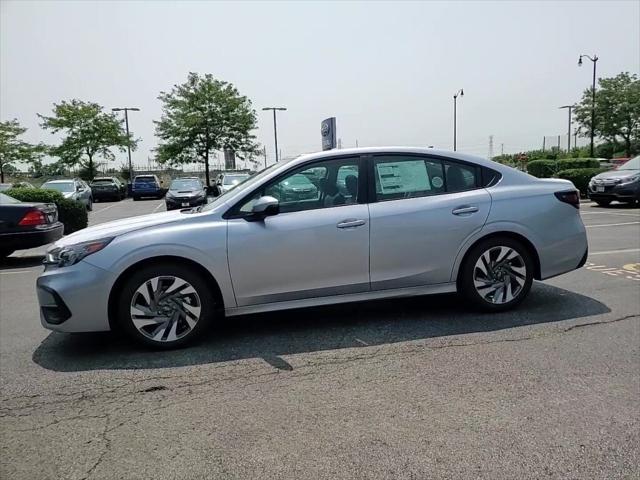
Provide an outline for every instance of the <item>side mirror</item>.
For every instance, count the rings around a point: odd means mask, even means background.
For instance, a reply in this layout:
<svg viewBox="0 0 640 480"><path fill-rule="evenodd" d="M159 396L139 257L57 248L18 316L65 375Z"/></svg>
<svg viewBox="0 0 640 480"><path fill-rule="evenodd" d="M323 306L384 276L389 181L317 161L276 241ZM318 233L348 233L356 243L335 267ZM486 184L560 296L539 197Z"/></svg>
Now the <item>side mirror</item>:
<svg viewBox="0 0 640 480"><path fill-rule="evenodd" d="M79 192L83 191L83 187L81 185L77 185L76 187L76 191Z"/></svg>
<svg viewBox="0 0 640 480"><path fill-rule="evenodd" d="M268 216L278 215L279 211L279 202L276 198L269 196L263 196L256 200L256 201L252 207L252 214L250 219L257 220L263 219Z"/></svg>

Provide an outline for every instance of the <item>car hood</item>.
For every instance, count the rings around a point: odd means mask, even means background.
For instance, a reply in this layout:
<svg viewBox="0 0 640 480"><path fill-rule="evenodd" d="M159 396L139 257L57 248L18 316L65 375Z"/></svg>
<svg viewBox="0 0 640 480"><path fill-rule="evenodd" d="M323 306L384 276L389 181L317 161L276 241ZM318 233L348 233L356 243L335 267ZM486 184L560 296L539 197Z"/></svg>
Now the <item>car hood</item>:
<svg viewBox="0 0 640 480"><path fill-rule="evenodd" d="M169 189L168 194L175 196L195 196L200 195L204 193L202 190L170 190Z"/></svg>
<svg viewBox="0 0 640 480"><path fill-rule="evenodd" d="M634 176L640 173L640 170L613 170L601 173L592 178L596 179L622 179Z"/></svg>
<svg viewBox="0 0 640 480"><path fill-rule="evenodd" d="M141 229L163 224L185 220L190 216L181 213L180 211L170 211L122 219L104 223L91 227L86 228L62 238L55 245L56 247L97 240L104 238L113 237Z"/></svg>
<svg viewBox="0 0 640 480"><path fill-rule="evenodd" d="M66 198L72 198L75 194L75 192L62 192L63 197Z"/></svg>

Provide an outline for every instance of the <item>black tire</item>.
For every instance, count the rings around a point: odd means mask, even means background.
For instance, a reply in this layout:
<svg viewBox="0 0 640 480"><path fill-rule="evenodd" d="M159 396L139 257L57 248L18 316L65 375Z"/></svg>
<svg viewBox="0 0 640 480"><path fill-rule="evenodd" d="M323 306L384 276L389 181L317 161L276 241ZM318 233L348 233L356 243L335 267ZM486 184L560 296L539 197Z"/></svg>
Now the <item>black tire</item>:
<svg viewBox="0 0 640 480"><path fill-rule="evenodd" d="M458 279L458 291L477 308L490 312L498 312L508 310L515 307L524 300L530 290L532 284L534 271L534 261L528 248L520 242L508 237L494 237L480 242L469 251L461 267ZM474 281L476 273L480 276L481 272L476 272L476 264L485 253L490 252L489 257L501 252L495 247L506 247L515 251L519 256L521 260L517 260L517 269L525 268L524 275L514 272L509 264L508 270L514 275L518 275L518 279L512 275L509 288L514 291L514 284L519 289L512 300L501 303L495 303L479 293ZM496 280L493 285L502 284L502 280ZM517 285L520 280L524 280L522 285ZM482 289L494 287L481 286ZM507 296L503 288L502 293ZM488 292L492 290L482 290Z"/></svg>
<svg viewBox="0 0 640 480"><path fill-rule="evenodd" d="M88 211L92 211L93 209L93 199L91 196L87 205L87 209Z"/></svg>
<svg viewBox="0 0 640 480"><path fill-rule="evenodd" d="M595 200L595 202L598 206L602 207L606 207L610 205L611 201L612 200Z"/></svg>
<svg viewBox="0 0 640 480"><path fill-rule="evenodd" d="M178 263L163 263L156 266L149 266L134 272L125 282L119 294L116 320L124 332L131 338L137 342L156 349L168 349L179 348L198 340L213 322L215 310L213 295L207 282L200 273L188 266ZM142 333L134 324L131 311L132 300L140 300L140 294L135 292L156 277L174 277L189 283L196 294L195 298L189 293L190 298L186 301L200 308L199 316L192 328L188 328L189 326L183 314L177 321L176 334L185 334L173 341L166 340L156 341L149 337L163 327L158 323L144 327L147 334ZM164 326L164 331L171 330L173 323L168 326ZM165 332L162 337L168 337L169 332ZM170 284L165 290L171 289ZM180 304L184 306L184 301ZM167 278L167 282L171 281Z"/></svg>
<svg viewBox="0 0 640 480"><path fill-rule="evenodd" d="M133 201L138 201L139 199L139 197L137 196L133 196Z"/></svg>

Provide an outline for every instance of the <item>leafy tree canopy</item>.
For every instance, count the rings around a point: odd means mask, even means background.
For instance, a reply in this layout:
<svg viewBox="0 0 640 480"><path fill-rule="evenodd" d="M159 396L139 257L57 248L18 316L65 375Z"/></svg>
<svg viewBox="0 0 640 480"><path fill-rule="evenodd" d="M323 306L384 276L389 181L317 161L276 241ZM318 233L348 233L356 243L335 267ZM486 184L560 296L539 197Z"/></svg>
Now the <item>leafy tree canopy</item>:
<svg viewBox="0 0 640 480"><path fill-rule="evenodd" d="M205 163L207 185L210 185L209 172L209 158L215 151L228 149L233 151L241 158L255 154L257 147L252 131L256 128L256 115L248 98L240 95L238 91L232 84L215 79L210 73L203 76L196 73L190 73L186 82L180 85L175 85L170 92L161 92L158 98L162 102L163 113L161 119L156 122L156 134L160 141L157 150L157 158L159 162L173 165L196 162Z"/></svg>
<svg viewBox="0 0 640 480"><path fill-rule="evenodd" d="M18 138L26 132L26 128L21 127L16 118L12 120L0 122L0 182L4 182L4 175L10 171L15 170L15 162L32 162L38 159L43 153L45 148L42 144L36 145L32 145Z"/></svg>
<svg viewBox="0 0 640 480"><path fill-rule="evenodd" d="M640 140L640 81L637 75L624 72L612 78L599 78L598 83L599 87L596 91L594 134L601 139L613 145L613 150L616 151L616 146L619 146L618 150L625 151L628 157L637 152L637 145ZM584 91L582 99L575 109L575 119L579 126L579 133L584 136L589 136L591 129L592 87Z"/></svg>
<svg viewBox="0 0 640 480"><path fill-rule="evenodd" d="M79 165L88 170L91 177L95 176L95 157L99 156L106 160L114 160L114 155L110 148L116 147L123 151L128 144L133 150L138 142L127 137L122 125L123 121L111 113L104 112L102 107L95 103L82 101L75 99L69 102L64 101L59 104L54 104L53 113L50 117L39 115L42 121L41 126L53 133L62 133L64 137L60 144L50 149L50 154L59 158L61 163L71 166Z"/></svg>

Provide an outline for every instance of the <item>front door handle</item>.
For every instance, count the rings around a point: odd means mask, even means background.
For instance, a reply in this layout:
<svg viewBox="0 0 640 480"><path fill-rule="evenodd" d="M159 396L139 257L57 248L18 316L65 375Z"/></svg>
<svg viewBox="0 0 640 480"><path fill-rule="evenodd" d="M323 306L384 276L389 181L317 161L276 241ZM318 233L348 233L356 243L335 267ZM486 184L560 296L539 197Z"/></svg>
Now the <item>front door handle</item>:
<svg viewBox="0 0 640 480"><path fill-rule="evenodd" d="M366 221L362 219L346 219L337 224L337 228L345 229L346 228L352 228L360 226L365 225Z"/></svg>
<svg viewBox="0 0 640 480"><path fill-rule="evenodd" d="M452 210L452 214L457 215L471 214L472 213L478 212L479 208L476 206L462 206Z"/></svg>

